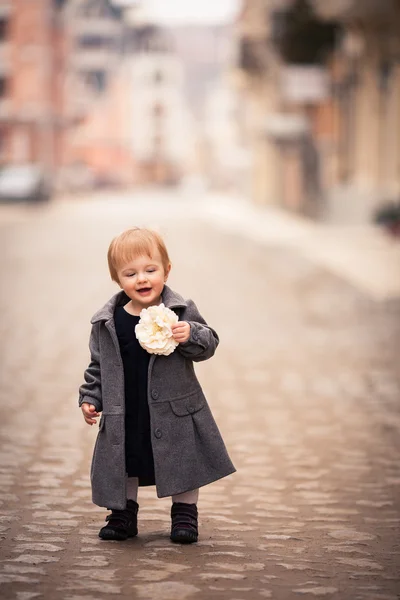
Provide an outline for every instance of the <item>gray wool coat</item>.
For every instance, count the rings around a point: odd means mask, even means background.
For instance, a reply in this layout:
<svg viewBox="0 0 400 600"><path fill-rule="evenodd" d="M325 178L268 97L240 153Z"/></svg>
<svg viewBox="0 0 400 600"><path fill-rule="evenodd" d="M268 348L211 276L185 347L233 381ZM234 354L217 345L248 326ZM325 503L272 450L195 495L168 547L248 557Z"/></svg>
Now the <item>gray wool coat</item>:
<svg viewBox="0 0 400 600"><path fill-rule="evenodd" d="M148 398L157 495L163 497L174 495L203 486L228 475L235 471L194 370L193 362L203 361L213 356L219 341L217 334L205 321L192 300L185 300L165 285L162 294L162 303L176 313L180 320L190 322L190 338L186 343L180 344L170 356L152 355L148 366ZM85 383L79 388L79 407L85 402L93 404L98 412L102 412L91 467L92 500L95 504L111 509L125 509L126 503L124 371L113 316L116 305L128 302L129 298L122 290L93 316L89 346L92 359L84 375Z"/></svg>

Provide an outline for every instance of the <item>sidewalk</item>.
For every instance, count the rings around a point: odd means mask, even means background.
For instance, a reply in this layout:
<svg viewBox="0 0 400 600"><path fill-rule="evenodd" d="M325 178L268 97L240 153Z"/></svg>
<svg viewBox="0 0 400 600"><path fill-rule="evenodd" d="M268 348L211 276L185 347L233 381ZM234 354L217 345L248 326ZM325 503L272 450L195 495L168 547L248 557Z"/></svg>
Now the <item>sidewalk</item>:
<svg viewBox="0 0 400 600"><path fill-rule="evenodd" d="M393 299L400 299L400 240L392 239L374 225L329 225L318 223L290 213L276 207L255 207L245 200L240 198L232 199L225 195L212 194L202 206L209 220L220 228L245 236L260 243L268 245L289 246L312 261L344 279L375 300L382 301Z"/></svg>

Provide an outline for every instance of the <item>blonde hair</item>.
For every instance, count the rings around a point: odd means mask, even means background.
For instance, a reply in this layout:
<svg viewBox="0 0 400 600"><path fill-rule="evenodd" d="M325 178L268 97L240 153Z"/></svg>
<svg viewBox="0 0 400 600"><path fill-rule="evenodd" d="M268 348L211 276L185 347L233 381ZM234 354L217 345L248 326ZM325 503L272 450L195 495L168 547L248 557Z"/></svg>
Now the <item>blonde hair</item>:
<svg viewBox="0 0 400 600"><path fill-rule="evenodd" d="M122 265L127 263L137 256L148 256L152 259L155 248L159 251L164 269L167 272L170 262L168 252L162 237L155 231L145 228L134 227L125 231L113 239L109 247L107 256L109 269L112 281L119 283L117 272Z"/></svg>

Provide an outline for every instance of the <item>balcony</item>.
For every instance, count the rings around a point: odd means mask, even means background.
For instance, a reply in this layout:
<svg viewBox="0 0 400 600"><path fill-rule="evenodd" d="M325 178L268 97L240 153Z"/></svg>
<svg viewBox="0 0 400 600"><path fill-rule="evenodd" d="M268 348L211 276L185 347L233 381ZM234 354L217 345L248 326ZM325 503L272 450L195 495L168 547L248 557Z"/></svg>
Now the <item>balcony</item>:
<svg viewBox="0 0 400 600"><path fill-rule="evenodd" d="M76 36L88 35L109 37L113 36L116 37L121 35L122 29L121 23L110 19L100 18L95 18L85 19L82 18L74 20L72 24L73 28L73 35Z"/></svg>
<svg viewBox="0 0 400 600"><path fill-rule="evenodd" d="M347 21L359 20L366 21L378 19L386 20L394 17L398 12L398 5L396 0L310 0L310 3L319 17L326 20Z"/></svg>
<svg viewBox="0 0 400 600"><path fill-rule="evenodd" d="M115 64L119 55L116 51L112 51L102 48L97 49L81 50L75 53L73 59L73 63L74 67L82 71L101 70L107 70Z"/></svg>

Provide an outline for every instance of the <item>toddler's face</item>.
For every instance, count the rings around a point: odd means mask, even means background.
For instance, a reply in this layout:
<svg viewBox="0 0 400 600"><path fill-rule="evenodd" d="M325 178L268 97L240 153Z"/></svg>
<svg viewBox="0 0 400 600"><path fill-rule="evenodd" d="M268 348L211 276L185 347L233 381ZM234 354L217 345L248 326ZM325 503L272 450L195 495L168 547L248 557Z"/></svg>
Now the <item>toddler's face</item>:
<svg viewBox="0 0 400 600"><path fill-rule="evenodd" d="M170 266L165 271L159 251L155 249L152 257L145 255L136 257L129 262L124 264L117 271L120 286L130 298L132 305L138 313L142 309L154 305L158 305L161 300L161 293L168 276L170 270Z"/></svg>

